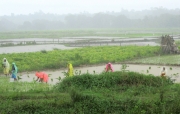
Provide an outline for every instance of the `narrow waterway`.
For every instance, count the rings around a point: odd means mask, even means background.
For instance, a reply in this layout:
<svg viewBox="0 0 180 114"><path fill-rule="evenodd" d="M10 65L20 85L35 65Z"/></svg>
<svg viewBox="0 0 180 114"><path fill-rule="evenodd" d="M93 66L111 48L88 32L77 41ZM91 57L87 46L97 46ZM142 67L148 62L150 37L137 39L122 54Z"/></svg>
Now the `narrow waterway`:
<svg viewBox="0 0 180 114"><path fill-rule="evenodd" d="M56 39L58 38L53 39L43 38L34 38L16 39L0 39L0 42L3 43L3 41L9 41L16 44L18 42L34 41L39 43L36 43L41 45L25 45L17 46L4 47L0 47L0 54L7 53L16 53L31 52L35 52L43 50L49 51L55 49L60 49L62 50L67 49L71 49L79 47L90 46L114 46L112 45L119 46L133 45L144 46L146 45L155 46L160 44L153 42L133 42L135 40L141 40L145 38L125 38L107 37L71 37L67 38L62 38ZM86 43L80 44L75 44L74 46L68 47L61 44L53 43L55 44L47 44L48 41L51 41L51 43L56 42L78 42L82 40L85 41L95 41L100 42L107 41L111 42L112 38L115 41L113 42L120 41L124 41L128 40L131 41L132 39L132 42L127 43L113 43L103 44L99 43L91 44ZM158 39L156 38L146 38L149 39Z"/></svg>
<svg viewBox="0 0 180 114"><path fill-rule="evenodd" d="M63 45L55 44L47 44L45 45L34 45L20 46L6 47L0 47L0 54L7 53L17 53L32 52L36 52L44 50L49 51L54 50L52 49L57 49L64 50L78 48L76 47L67 47Z"/></svg>

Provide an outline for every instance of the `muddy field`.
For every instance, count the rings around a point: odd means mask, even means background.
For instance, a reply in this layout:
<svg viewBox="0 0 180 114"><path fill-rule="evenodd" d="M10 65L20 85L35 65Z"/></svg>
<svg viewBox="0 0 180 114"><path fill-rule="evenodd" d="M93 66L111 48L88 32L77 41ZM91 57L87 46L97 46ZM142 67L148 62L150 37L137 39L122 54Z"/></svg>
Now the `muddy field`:
<svg viewBox="0 0 180 114"><path fill-rule="evenodd" d="M145 74L152 74L156 76L160 76L160 71L161 71L163 66L155 65L143 65L127 64L128 68L127 66L126 70L142 73ZM80 73L78 72L81 71L81 74L89 72L88 73L94 74L93 73L95 72L96 74L100 73L104 71L105 65L102 65L98 66L92 66L80 67L76 67L74 68L74 72ZM50 75L48 84L53 84L53 85L60 81L56 78L61 77L62 80L65 77L63 73L67 71L66 69L58 69L60 70L48 71L43 71ZM179 75L180 67L176 66L165 66L167 70L167 75L173 79L176 79L175 83L180 83L180 79ZM36 79L35 72L25 72L17 74L20 75L22 79L18 81L25 81L30 82L34 80L32 79ZM122 70L122 64L115 64L114 66L113 64L114 71L118 71ZM10 78L10 81L13 82L13 80L14 79Z"/></svg>

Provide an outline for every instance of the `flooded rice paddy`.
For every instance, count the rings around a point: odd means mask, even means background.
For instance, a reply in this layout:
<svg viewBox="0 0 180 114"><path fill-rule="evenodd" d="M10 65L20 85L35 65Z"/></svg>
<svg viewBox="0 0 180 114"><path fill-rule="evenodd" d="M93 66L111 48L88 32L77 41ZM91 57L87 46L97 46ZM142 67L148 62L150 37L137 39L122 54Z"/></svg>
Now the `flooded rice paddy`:
<svg viewBox="0 0 180 114"><path fill-rule="evenodd" d="M73 49L78 47L67 47L63 45L55 44L47 44L45 45L34 45L20 46L6 47L0 47L0 54L7 53L16 53L31 52L37 52L43 50L49 51L55 49L59 49L63 50L68 49Z"/></svg>
<svg viewBox="0 0 180 114"><path fill-rule="evenodd" d="M135 40L141 40L144 38L127 38L125 39L117 37L95 37L91 36L93 37L73 37L61 38L57 39L57 38L52 39L44 38L35 38L17 39L4 39L0 40L1 43L6 42L10 42L15 44L20 43L31 42L35 42L41 45L34 45L36 44L30 45L24 45L18 46L20 45L15 46L11 46L1 47L0 50L0 54L7 53L16 53L31 52L35 52L43 50L49 51L55 49L59 49L63 50L68 49L73 49L78 47L91 46L107 46L105 45L118 46L135 45L143 46L148 45L155 46L160 44L153 42L138 42L120 43L116 43L116 41L125 41L130 40L128 41ZM94 41L99 43L90 44L86 43L88 44L83 43L72 45L70 47L63 45L63 43L70 42L78 42L81 41ZM106 41L110 42L110 43L100 43L103 42ZM149 39L157 39L155 38L146 38ZM111 43L112 40L113 38L113 43ZM51 43L52 44L47 44L47 43ZM58 42L60 43L62 44L58 44Z"/></svg>
<svg viewBox="0 0 180 114"><path fill-rule="evenodd" d="M126 64L129 66L125 69L129 71L137 72L145 74L151 74L155 76L160 76L160 71L161 71L163 66L157 65L142 65L130 64ZM105 67L105 65L99 65L97 66L92 66L80 67L76 67L74 68L74 72L77 72L78 75L79 71L81 71L81 74L87 73L87 72L91 74L98 74L103 72ZM58 71L58 69L53 71L53 70L42 71L45 72L51 77L49 77L49 81L48 83L53 85L59 82L58 78L61 77L61 79L65 78L63 72L67 72L67 69L61 69L61 67ZM177 80L174 82L179 83L180 83L180 79L179 75L180 67L176 66L165 66L167 70L167 76L172 77L170 78ZM20 81L31 82L36 79L35 72L35 71L33 72L25 72L17 74L23 79L19 80ZM123 64L115 64L113 65L114 71L121 71L122 65ZM10 81L13 82L13 80L14 79L10 78Z"/></svg>
<svg viewBox="0 0 180 114"><path fill-rule="evenodd" d="M57 44L42 44L40 45L31 45L23 46L5 47L1 47L0 50L0 54L5 53L14 53L31 52L35 52L43 50L47 50L47 51L55 49L69 49L78 48L76 47L67 47L63 45ZM67 42L71 41L72 42L76 42L89 39L99 41L110 41L114 38L114 41L118 41L121 39L117 39L120 37L96 37L73 37L75 38L68 37L70 38L54 39L39 38L21 39L7 39L10 41L40 41L47 42L45 41L60 42ZM145 74L152 74L156 76L158 76L160 75L160 71L162 68L162 66L154 65L142 65L128 64L128 66L126 70L137 72ZM75 67L73 71L77 73L77 75L80 71L82 75L83 74L88 72L89 73L94 74L94 72L97 74L101 73L104 71L105 65L95 65L93 66L79 67ZM58 78L61 77L61 79L65 78L64 73L62 72L67 72L67 69L59 68L61 69L53 70L48 70L43 72L47 72L45 73L49 74L49 81L48 83L53 85L59 82ZM168 76L172 76L172 79L176 79L176 81L174 82L180 83L180 78L178 73L179 73L180 68L175 66L164 66L166 67L168 71L167 74ZM20 81L31 82L36 79L35 72L36 71L32 72L28 72L18 73L18 77L19 75L22 79L18 81ZM117 44L111 43L113 44L109 43L108 45L122 45L120 46L127 45L139 45L141 46L146 45L150 45L154 46L155 45L160 45L154 42L131 42L129 43ZM120 71L122 66L122 64L115 64L114 66L113 64L114 70L115 71ZM100 46L107 45L107 44L92 44L88 46ZM139 40L143 38L126 38L126 40L131 40L131 39L135 40ZM14 79L10 78L10 81L13 82L13 80ZM150 38L153 39L155 38Z"/></svg>

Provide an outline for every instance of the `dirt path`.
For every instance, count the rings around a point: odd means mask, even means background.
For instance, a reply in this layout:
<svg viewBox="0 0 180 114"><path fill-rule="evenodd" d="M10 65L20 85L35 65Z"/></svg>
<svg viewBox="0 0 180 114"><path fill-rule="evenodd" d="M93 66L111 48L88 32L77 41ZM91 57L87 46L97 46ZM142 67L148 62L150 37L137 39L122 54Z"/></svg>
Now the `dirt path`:
<svg viewBox="0 0 180 114"><path fill-rule="evenodd" d="M143 65L127 64L128 68L127 66L126 70L142 73L145 74L152 74L156 76L159 76L160 74L160 72L163 66L157 65ZM99 66L95 66L89 67L91 66L81 67L76 67L74 68L74 72L77 71L77 72L81 71L81 74L89 72L89 73L93 74L95 70L96 75L104 71L105 65L97 65ZM51 70L43 71L50 75L48 84L53 84L53 85L60 81L56 78L61 77L62 80L65 77L63 73L61 73L66 71L67 70L59 69L61 70L49 71ZM180 78L178 73L180 72L180 67L176 66L165 66L167 70L167 74L168 76L172 76L173 79L176 79L175 83L180 83ZM25 81L30 82L34 80L32 79L36 79L35 72L31 72L27 73L23 72L25 73L20 73L18 74L22 76L20 77L23 78L19 81ZM115 64L113 65L114 71L121 71L122 65L123 64ZM10 81L12 82L13 81L10 77ZM176 74L177 74L177 76L173 75Z"/></svg>

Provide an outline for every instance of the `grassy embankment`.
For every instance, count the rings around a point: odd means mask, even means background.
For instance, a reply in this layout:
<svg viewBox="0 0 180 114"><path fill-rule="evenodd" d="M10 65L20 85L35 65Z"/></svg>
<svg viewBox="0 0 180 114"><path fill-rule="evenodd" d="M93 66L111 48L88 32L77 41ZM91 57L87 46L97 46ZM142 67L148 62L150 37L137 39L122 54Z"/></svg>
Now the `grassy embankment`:
<svg viewBox="0 0 180 114"><path fill-rule="evenodd" d="M171 113L173 114L180 113L179 97L180 97L180 84L173 84L170 80L166 80L159 77L155 77L150 75L145 75L132 72L126 72L124 69L120 72L109 73L95 74L83 74L81 75L63 79L63 81L55 86L53 89L48 89L47 85L32 83L34 85L33 89L30 89L26 91L21 86L22 83L18 82L10 83L11 82L1 81L4 86L0 90L4 94L0 94L0 113L19 113L17 114L26 113L47 113L72 114L76 113L81 114L85 113L88 114L107 114L111 113L116 114L122 113L141 114L167 113L167 114ZM17 88L13 90L13 88Z"/></svg>
<svg viewBox="0 0 180 114"><path fill-rule="evenodd" d="M158 65L156 64L161 65L172 65L179 66L180 64L180 55L176 55L178 54L174 55L161 55L153 57L150 57L139 59L134 60L126 62L126 63L130 63L143 64L151 64Z"/></svg>
<svg viewBox="0 0 180 114"><path fill-rule="evenodd" d="M180 64L180 55L178 54L170 54L164 55L159 53L159 55L153 57L149 57L137 59L135 59L131 61L126 61L126 63L130 63L141 64L149 64L158 65L156 64L161 65L172 65L179 66ZM176 41L176 44L180 50L180 41Z"/></svg>
<svg viewBox="0 0 180 114"><path fill-rule="evenodd" d="M126 29L124 28L122 29L73 29L61 30L43 31L16 31L0 32L0 39L20 38L54 38L71 37L76 37L93 36L109 37L113 37L130 38L137 38L150 37L158 37L164 34L171 34L175 35L179 33L179 28L168 28L170 29L164 28L156 28L158 29L152 28L145 28L139 29L135 28L129 29L131 28Z"/></svg>

